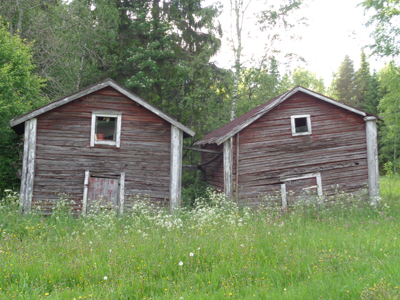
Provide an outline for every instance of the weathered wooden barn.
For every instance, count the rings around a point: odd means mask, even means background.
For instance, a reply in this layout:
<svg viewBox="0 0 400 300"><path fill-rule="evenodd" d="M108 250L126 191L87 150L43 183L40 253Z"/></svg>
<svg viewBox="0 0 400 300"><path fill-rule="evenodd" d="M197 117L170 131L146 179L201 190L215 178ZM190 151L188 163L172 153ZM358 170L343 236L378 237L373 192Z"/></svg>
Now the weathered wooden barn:
<svg viewBox="0 0 400 300"><path fill-rule="evenodd" d="M24 212L29 212L33 206L40 207L47 212L51 211L51 206L61 193L76 203L75 209L86 213L91 206L99 201L104 204L117 206L121 213L133 205L128 196L140 195L149 197L151 201L160 203L166 201L173 207L180 206L181 192L182 157L183 138L195 135L193 131L184 126L168 115L110 79L108 79L18 117L10 121L11 128L19 134L25 134L20 199Z"/></svg>
<svg viewBox="0 0 400 300"><path fill-rule="evenodd" d="M301 198L309 202L310 195L320 196L334 194L337 189L347 192L356 192L368 188L372 203L379 195L379 183L377 141L377 117L312 91L299 86L259 106L207 135L195 144L214 153L202 153L202 167L207 183L225 192L228 197L236 199L239 204L258 204L266 195L275 196L276 204L284 207L292 205Z"/></svg>

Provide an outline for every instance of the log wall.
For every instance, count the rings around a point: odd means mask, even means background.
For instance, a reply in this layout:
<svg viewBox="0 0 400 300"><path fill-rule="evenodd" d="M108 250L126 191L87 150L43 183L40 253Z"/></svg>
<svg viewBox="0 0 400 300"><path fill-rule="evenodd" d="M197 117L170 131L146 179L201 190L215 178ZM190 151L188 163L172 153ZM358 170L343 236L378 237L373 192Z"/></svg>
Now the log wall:
<svg viewBox="0 0 400 300"><path fill-rule="evenodd" d="M85 170L89 170L92 176L99 176L120 177L121 172L125 172L125 207L129 209L132 204L130 195L149 195L151 201L160 203L165 201L169 202L171 134L171 125L150 111L138 105L112 88L105 88L38 116L37 121L37 132L35 178L33 197L33 205L46 207L48 200L57 199L60 193L67 194L69 199L74 199L77 203L76 208L81 208L83 193ZM120 148L107 145L97 145L90 147L91 120L92 112L122 113L121 140Z"/></svg>
<svg viewBox="0 0 400 300"><path fill-rule="evenodd" d="M303 93L299 92L239 132L239 151L238 186L239 200L240 204L253 205L264 199L273 197L280 206L281 178L319 172L321 173L322 185L325 195L332 195L338 189L348 192L354 192L365 188L368 181L366 138L365 122L361 116ZM291 127L291 119L293 115L311 115L312 135L292 136ZM207 172L207 180L209 184L220 187L220 183L222 163L222 159L212 166ZM237 158L237 151L234 147L234 165ZM233 169L235 173L236 166Z"/></svg>

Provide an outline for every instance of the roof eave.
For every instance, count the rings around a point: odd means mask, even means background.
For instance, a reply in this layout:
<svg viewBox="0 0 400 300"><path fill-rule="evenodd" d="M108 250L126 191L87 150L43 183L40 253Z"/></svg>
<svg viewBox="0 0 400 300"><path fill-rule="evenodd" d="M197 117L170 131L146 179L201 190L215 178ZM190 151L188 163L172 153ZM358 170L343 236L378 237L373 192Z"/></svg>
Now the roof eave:
<svg viewBox="0 0 400 300"><path fill-rule="evenodd" d="M194 137L195 132L185 126L172 118L158 109L154 107L134 94L127 90L122 87L110 79L108 79L93 86L89 88L81 90L81 91L56 101L48 104L38 109L24 115L13 118L9 123L10 127L13 128L18 125L28 120L36 117L46 112L66 104L81 97L82 97L106 87L110 86L126 96L165 120L177 127L190 136Z"/></svg>
<svg viewBox="0 0 400 300"><path fill-rule="evenodd" d="M265 107L262 111L252 118L241 124L235 128L227 134L219 138L214 141L204 141L201 143L197 142L202 145L215 143L219 145L223 143L230 138L242 130L262 116L299 91L307 94L329 103L340 107L365 117L368 115L362 111L352 107L319 94L304 88L300 86L294 88L283 96L281 99L279 99L270 106Z"/></svg>

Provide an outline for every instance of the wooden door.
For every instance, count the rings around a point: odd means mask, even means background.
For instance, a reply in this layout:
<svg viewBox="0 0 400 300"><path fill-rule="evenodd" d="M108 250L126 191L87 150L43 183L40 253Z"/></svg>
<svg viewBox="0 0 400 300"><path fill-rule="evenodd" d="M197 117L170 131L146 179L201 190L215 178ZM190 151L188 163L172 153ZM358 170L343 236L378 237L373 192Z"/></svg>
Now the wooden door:
<svg viewBox="0 0 400 300"><path fill-rule="evenodd" d="M99 205L109 207L109 206L116 207L118 206L118 190L119 180L110 178L90 177L89 181L88 196L88 204L89 208L95 206Z"/></svg>
<svg viewBox="0 0 400 300"><path fill-rule="evenodd" d="M318 195L318 185L316 176L308 178L294 179L286 182L286 197L288 206L294 206L298 204L309 204L314 203Z"/></svg>

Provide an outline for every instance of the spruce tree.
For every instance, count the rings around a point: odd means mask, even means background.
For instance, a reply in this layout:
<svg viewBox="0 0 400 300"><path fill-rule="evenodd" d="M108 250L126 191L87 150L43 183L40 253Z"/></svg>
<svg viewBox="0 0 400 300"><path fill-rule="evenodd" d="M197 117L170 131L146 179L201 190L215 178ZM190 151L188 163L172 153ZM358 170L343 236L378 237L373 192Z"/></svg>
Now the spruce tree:
<svg viewBox="0 0 400 300"><path fill-rule="evenodd" d="M354 102L353 106L357 108L362 109L365 107L365 100L370 88L371 81L371 77L370 73L369 64L366 59L366 55L365 55L364 51L362 51L361 56L361 60L360 67L356 74L355 81L355 95Z"/></svg>
<svg viewBox="0 0 400 300"><path fill-rule="evenodd" d="M354 69L353 62L347 54L344 60L341 64L338 70L336 77L332 83L332 91L333 97L337 100L349 105L354 106L355 102L355 73Z"/></svg>
<svg viewBox="0 0 400 300"><path fill-rule="evenodd" d="M368 87L365 94L365 99L364 110L369 113L377 115L378 111L379 99L383 97L381 88L380 88L378 72L374 71L370 78L370 83L369 81Z"/></svg>

